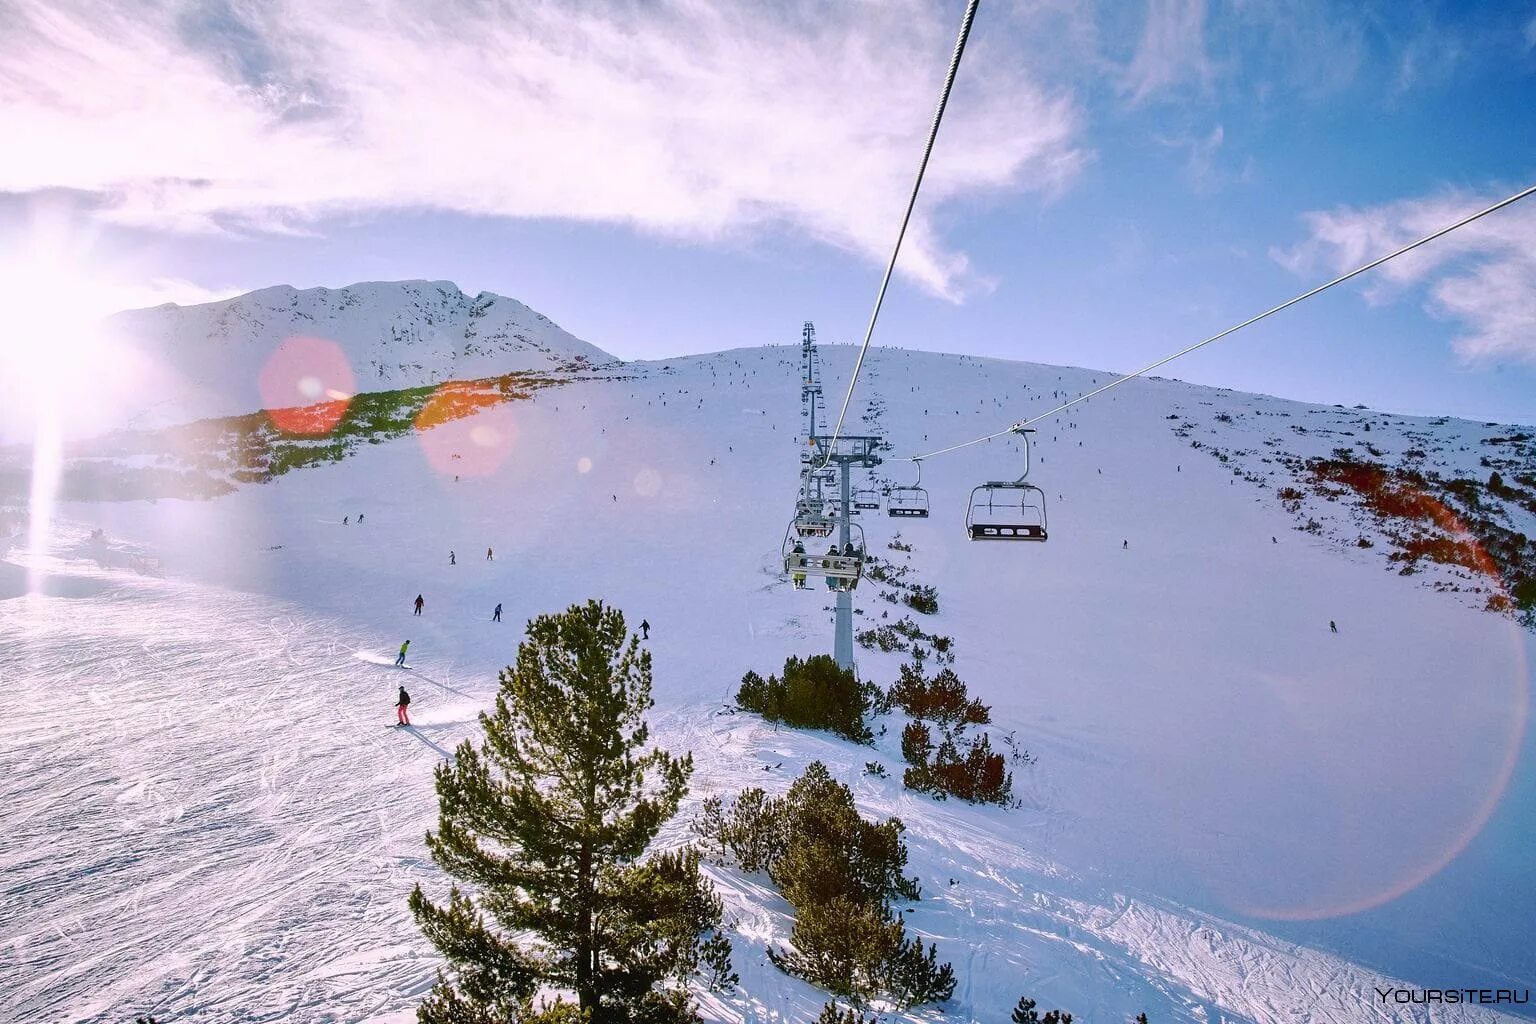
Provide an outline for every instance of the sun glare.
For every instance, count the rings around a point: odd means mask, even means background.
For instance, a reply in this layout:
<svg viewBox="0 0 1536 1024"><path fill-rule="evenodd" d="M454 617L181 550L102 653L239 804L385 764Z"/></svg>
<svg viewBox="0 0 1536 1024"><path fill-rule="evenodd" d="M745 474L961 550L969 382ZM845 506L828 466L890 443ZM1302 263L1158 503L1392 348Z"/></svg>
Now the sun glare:
<svg viewBox="0 0 1536 1024"><path fill-rule="evenodd" d="M0 308L5 309L6 329L0 337L0 443L19 444L31 448L30 524L29 539L34 587L40 557L48 554L55 505L63 475L66 448L69 438L89 435L102 425L101 411L110 398L132 385L101 329L102 319L112 311L112 288L99 282L87 259L90 238L73 238L66 230L41 231L10 242L0 254Z"/></svg>

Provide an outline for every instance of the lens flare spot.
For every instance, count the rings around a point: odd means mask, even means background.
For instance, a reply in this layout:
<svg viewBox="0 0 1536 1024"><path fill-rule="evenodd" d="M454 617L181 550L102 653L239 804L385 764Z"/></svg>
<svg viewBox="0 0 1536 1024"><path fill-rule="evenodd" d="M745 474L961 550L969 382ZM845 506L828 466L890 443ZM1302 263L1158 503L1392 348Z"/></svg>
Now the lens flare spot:
<svg viewBox="0 0 1536 1024"><path fill-rule="evenodd" d="M583 456L577 462L577 471L581 474L586 474L590 472L593 465L592 461L589 457Z"/></svg>
<svg viewBox="0 0 1536 1024"><path fill-rule="evenodd" d="M1455 640L1455 633L1395 637L1398 645L1415 649L1412 671L1395 678L1391 713L1337 685L1325 671L1273 674L1245 698L1254 707L1264 707L1272 748L1243 751L1244 770L1255 770L1255 786L1283 782L1271 800L1273 833L1263 838L1227 835L1219 850L1203 849L1206 880L1230 906L1248 915L1286 920L1323 919L1370 910L1413 891L1455 860L1482 831L1500 802L1516 768L1529 716L1525 642L1515 621L1506 618L1501 642ZM1420 560L1458 567L1492 586L1489 607L1496 610L1511 603L1499 566L1458 513L1426 489L1375 467L1325 460L1313 468L1318 478L1356 490L1366 507L1402 533L1396 557L1412 565ZM1403 742L1397 726L1433 722ZM1297 759L1292 750L1327 749L1328 756ZM1267 861L1275 870L1254 870L1254 864ZM1360 674L1368 677L1373 666L1363 663Z"/></svg>
<svg viewBox="0 0 1536 1024"><path fill-rule="evenodd" d="M637 494L647 498L656 496L661 489L662 481L660 474L653 469L647 468L640 471L636 476L634 482L634 489Z"/></svg>
<svg viewBox="0 0 1536 1024"><path fill-rule="evenodd" d="M419 442L429 463L438 473L447 477L484 476L497 470L516 447L519 434L518 424L510 406L502 404L488 404L475 395L453 385L445 385L429 399L415 419Z"/></svg>
<svg viewBox="0 0 1536 1024"><path fill-rule="evenodd" d="M334 430L346 412L356 383L349 361L340 346L327 339L294 335L287 339L270 356L257 378L263 405L274 425L284 433L300 435L323 435Z"/></svg>

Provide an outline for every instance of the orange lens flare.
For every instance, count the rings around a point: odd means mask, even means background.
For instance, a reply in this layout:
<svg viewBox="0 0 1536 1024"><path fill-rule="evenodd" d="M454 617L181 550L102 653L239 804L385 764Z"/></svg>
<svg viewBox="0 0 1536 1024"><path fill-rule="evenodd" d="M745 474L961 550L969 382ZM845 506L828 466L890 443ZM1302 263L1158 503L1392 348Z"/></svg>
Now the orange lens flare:
<svg viewBox="0 0 1536 1024"><path fill-rule="evenodd" d="M284 433L305 436L325 435L334 430L348 409L355 390L355 378L345 353L334 341L295 335L283 342L269 358L259 375L258 384L263 403L273 424Z"/></svg>

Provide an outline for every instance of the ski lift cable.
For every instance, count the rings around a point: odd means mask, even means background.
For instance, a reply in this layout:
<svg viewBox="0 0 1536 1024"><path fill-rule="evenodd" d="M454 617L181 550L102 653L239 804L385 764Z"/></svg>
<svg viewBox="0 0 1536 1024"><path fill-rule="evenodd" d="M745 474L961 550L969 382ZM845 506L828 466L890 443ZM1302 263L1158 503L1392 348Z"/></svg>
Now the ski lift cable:
<svg viewBox="0 0 1536 1024"><path fill-rule="evenodd" d="M949 453L1012 433L1016 433L1036 423L1133 379L1141 376L1342 283L1536 193L1535 184L1498 202L1387 254L1209 337L1038 415L1015 423L1003 430L968 441L905 459L916 462Z"/></svg>
<svg viewBox="0 0 1536 1024"><path fill-rule="evenodd" d="M931 125L923 155L889 261L885 270L874 306L839 415L822 466L827 464L838 439L868 351L876 324L935 144L940 125L947 105L980 0L969 0L949 66L943 88Z"/></svg>

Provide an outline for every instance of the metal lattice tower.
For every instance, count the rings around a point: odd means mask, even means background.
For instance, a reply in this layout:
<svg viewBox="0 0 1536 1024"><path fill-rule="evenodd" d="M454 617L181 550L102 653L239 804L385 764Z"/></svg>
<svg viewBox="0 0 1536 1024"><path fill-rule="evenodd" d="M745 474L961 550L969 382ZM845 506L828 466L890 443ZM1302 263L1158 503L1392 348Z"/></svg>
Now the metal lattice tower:
<svg viewBox="0 0 1536 1024"><path fill-rule="evenodd" d="M807 321L803 323L801 352L802 410L804 429L799 441L802 446L802 462L809 461L810 449L818 439L826 434L825 411L822 395L819 355L817 350L814 323Z"/></svg>
<svg viewBox="0 0 1536 1024"><path fill-rule="evenodd" d="M870 436L841 436L835 445L829 444L822 393L820 363L813 322L805 321L802 328L801 363L803 434L797 439L802 476L800 504L813 506L818 515L825 514L827 504L833 504L839 528L838 549L846 548L850 541L850 519L854 510L851 498L850 472L852 467L872 468L881 462L877 452L882 439ZM855 669L852 618L852 594L847 588L836 594L834 657L840 668ZM839 485L831 496L824 490L829 483Z"/></svg>
<svg viewBox="0 0 1536 1024"><path fill-rule="evenodd" d="M801 366L803 431L798 440L802 470L809 469L817 449L818 440L826 435L825 409L822 393L820 363L813 322L805 321L802 328ZM811 474L802 481L801 499L813 503L819 511L826 498L823 487L835 478L831 471L825 469Z"/></svg>

